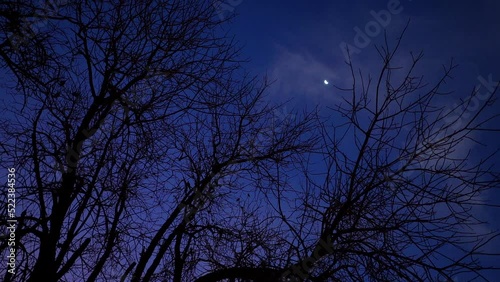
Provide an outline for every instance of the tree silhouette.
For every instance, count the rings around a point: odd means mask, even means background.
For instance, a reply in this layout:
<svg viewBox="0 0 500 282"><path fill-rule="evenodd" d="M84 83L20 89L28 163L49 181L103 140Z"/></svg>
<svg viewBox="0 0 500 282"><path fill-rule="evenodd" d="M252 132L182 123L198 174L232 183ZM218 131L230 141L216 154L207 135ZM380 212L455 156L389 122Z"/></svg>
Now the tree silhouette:
<svg viewBox="0 0 500 282"><path fill-rule="evenodd" d="M405 28L394 47L390 47L386 35L385 44L376 48L381 60L380 70L373 78L355 70L352 59L347 62L352 78L352 87L336 89L351 94L331 109L334 124L323 124L321 134L323 138L320 154L325 169L320 177L315 170L304 168L305 186L294 193L303 201L295 206L302 220L297 220L280 210L280 214L293 235L293 252L297 254L283 276L292 281L439 281L452 281L457 275L466 274L469 279L485 279L483 270L499 268L482 264L479 258L499 254L488 250L484 247L499 235L497 231L487 231L482 227L485 222L476 216L475 208L494 205L481 195L498 187L500 174L490 165L497 152L475 162L470 144L481 144L476 132L498 130L485 127L499 115L488 115L485 111L495 100L498 82L487 86L487 91L475 89L464 99L450 106L442 104L438 99L451 95L443 89L457 66L452 61L443 67L443 74L433 86L425 83L422 75L415 74L424 53L409 53L410 64L404 67L396 63ZM290 201L289 194L283 193L283 202Z"/></svg>
<svg viewBox="0 0 500 282"><path fill-rule="evenodd" d="M238 189L234 178L256 177L271 164L288 162L297 154L310 147L310 142L299 139L308 129L311 117L279 125L280 135L272 133L279 128L272 123L276 107L265 103L262 97L267 81L260 82L240 71L237 46L220 28L223 23L212 5L195 1L145 1L140 2L114 2L67 3L58 7L36 34L25 34L13 29L8 19L2 22L2 65L12 76L12 104L7 105L6 125L3 129L2 155L16 167L22 180L17 188L18 202L23 208L17 235L19 241L17 279L23 281L52 281L82 279L87 281L127 279L133 281L184 280L199 259L193 252L193 239L196 234L193 217L223 196L218 190L221 185ZM41 17L35 4L6 3L2 7L2 16L17 14L21 23L31 29ZM269 134L268 138L254 139L261 131ZM14 279L10 273L5 273L5 282Z"/></svg>
<svg viewBox="0 0 500 282"><path fill-rule="evenodd" d="M464 228L481 222L474 218L472 207L485 204L478 196L499 183L499 174L486 167L487 160L476 163L455 152L493 117L483 117L484 110L493 100L493 93L481 100L481 107L470 115L471 99L461 101L461 116L433 105L455 65L450 65L436 85L425 91L421 78L412 74L422 55L417 55L403 77L393 77L401 71L392 64L399 44L391 50L388 45L378 49L384 64L374 85L355 73L353 63L348 62L353 77L352 97L331 110L336 117L334 125L319 120L314 112L277 114L285 108L267 102L264 93L270 82L247 75L242 69L238 47L224 29L227 18L222 19L216 6L204 1L120 1L60 4L44 8L33 2L5 2L0 7L0 63L10 79L3 84L13 94L6 102L2 126L2 160L16 168L18 209L16 237L17 273L4 273L4 281L326 281L388 280L424 281L451 277L466 270L480 275L487 268L476 259L484 253L482 247L498 233L482 234ZM318 175L312 159L324 161L325 172ZM447 255L446 247L462 253L458 259ZM0 242L1 251L8 252L7 241Z"/></svg>

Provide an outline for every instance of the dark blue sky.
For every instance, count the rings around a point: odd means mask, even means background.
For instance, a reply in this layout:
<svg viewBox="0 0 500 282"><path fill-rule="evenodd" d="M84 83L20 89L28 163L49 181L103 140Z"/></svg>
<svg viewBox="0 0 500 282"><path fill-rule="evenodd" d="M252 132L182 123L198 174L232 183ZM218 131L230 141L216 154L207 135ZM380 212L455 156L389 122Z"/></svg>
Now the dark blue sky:
<svg viewBox="0 0 500 282"><path fill-rule="evenodd" d="M471 89L479 84L478 76L486 78L491 75L495 81L499 80L500 74L497 66L500 61L500 31L500 21L497 16L500 11L500 2L492 1L477 1L472 5L465 1L354 1L350 2L342 1L262 1L232 0L234 7L233 13L238 14L231 28L239 40L244 45L243 54L251 59L249 66L256 74L268 73L271 78L277 80L269 91L278 99L294 99L295 105L327 105L338 100L338 96L331 84L344 86L349 80L349 74L345 64L345 58L340 45L346 43L354 47L357 34L356 27L364 31L367 26L376 21L373 14L381 14L388 10L388 6L397 8L398 13L391 15L385 26L390 44L394 42L408 21L411 21L400 50L401 60L408 59L408 51L423 51L425 56L420 65L420 72L431 82L442 74L442 65L449 63L451 58L460 66L454 71L455 78L449 88L457 91L456 95L457 99L470 93ZM383 30L372 36L368 36L369 42L353 56L354 64L367 73L375 73L380 65L380 59L376 53L375 45L384 42ZM323 83L324 78L331 82L327 88Z"/></svg>
<svg viewBox="0 0 500 282"><path fill-rule="evenodd" d="M388 1L285 1L271 0L265 1L231 0L234 11L222 13L226 16L233 12L238 15L232 25L232 31L244 46L243 54L251 59L248 67L256 74L268 73L276 81L269 91L272 99L283 100L293 98L290 107L308 107L333 105L340 95L330 84L343 85L350 80L343 53L339 45L347 43L354 47L358 28L364 32L371 22L376 21L374 14L380 15L392 8L396 13L389 12L390 18L384 22L390 45L397 38L409 19L411 21L403 42L398 63L404 65L409 51L423 51L425 56L418 71L430 82L435 81L442 72L442 65L449 63L451 58L460 66L454 73L454 78L447 86L457 92L442 101L444 107L452 107L454 102L469 94L474 87L480 85L480 77L487 79L491 76L494 81L500 80L500 16L500 1L418 1L414 0ZM381 63L374 46L383 42L383 32L374 29L367 43L353 57L354 64L364 72L374 74ZM499 149L500 132L478 135L487 146L470 145L466 150L472 150L474 157L479 158L484 152ZM500 229L497 218L500 213L500 209L481 209L475 212L494 223L489 228ZM496 192L485 196L500 205L500 193ZM500 239L490 246L491 251L500 252ZM491 114L499 113L500 102L487 111ZM500 262L487 261L500 267ZM322 84L326 78L330 85ZM491 126L499 124L497 119ZM495 276L491 273L492 282Z"/></svg>
<svg viewBox="0 0 500 282"><path fill-rule="evenodd" d="M452 107L454 102L469 94L473 87L480 85L480 77L500 81L500 0L463 1L439 0L432 1L406 0L361 1L251 0L222 0L229 9L221 12L221 16L238 15L229 27L243 47L241 54L251 60L246 66L253 74L262 75L266 73L276 81L269 90L270 98L277 101L292 99L285 109L319 106L323 109L338 102L343 94L333 88L332 84L343 86L350 84L350 75L346 65L344 54L340 46L346 43L355 46L358 38L358 28L365 33L372 23L380 24L376 15L391 15L384 20L390 45L397 38L409 19L411 20L397 62L403 65L408 62L407 55L410 50L417 52L423 50L425 56L418 71L430 82L435 81L442 72L442 65L449 63L451 57L460 66L455 73L455 79L447 86L457 92L445 100L439 101L444 106ZM357 46L358 50L353 56L355 66L365 72L374 74L381 65L374 46L383 42L384 36L382 29L367 36L366 46ZM499 148L500 132L477 135L486 146L470 144L462 149L474 151L473 157L477 159L486 153ZM475 214L491 222L485 229L500 229L500 208L478 208ZM500 191L484 196L500 206ZM490 251L500 252L500 239L489 245ZM500 113L500 102L489 110L490 114ZM488 277L493 281L497 281L498 274L491 272ZM500 267L500 262L490 259L485 261ZM499 119L489 125L498 127ZM325 85L323 80L328 80L331 84ZM461 277L456 277L461 281L468 281ZM392 9L398 13L388 11ZM495 165L500 169L500 164Z"/></svg>
<svg viewBox="0 0 500 282"><path fill-rule="evenodd" d="M234 22L233 29L241 41L246 45L245 54L249 54L257 68L269 69L279 53L279 45L296 52L309 52L317 59L334 68L342 56L338 45L344 41L352 44L356 26L362 29L374 19L370 12L377 12L387 9L388 3L399 2L398 9L402 10L399 14L393 15L386 28L390 35L395 37L410 17L412 21L405 42L412 49L424 49L428 59L439 59L444 60L454 56L463 66L472 67L476 73L493 72L499 59L498 51L500 46L500 21L497 16L500 11L500 1L474 1L474 5L467 1L412 1L408 0L394 1L279 1L275 0L263 1L233 0L236 4L233 11L239 15ZM371 38L375 43L384 37L381 33ZM374 52L372 43L365 49L370 53Z"/></svg>

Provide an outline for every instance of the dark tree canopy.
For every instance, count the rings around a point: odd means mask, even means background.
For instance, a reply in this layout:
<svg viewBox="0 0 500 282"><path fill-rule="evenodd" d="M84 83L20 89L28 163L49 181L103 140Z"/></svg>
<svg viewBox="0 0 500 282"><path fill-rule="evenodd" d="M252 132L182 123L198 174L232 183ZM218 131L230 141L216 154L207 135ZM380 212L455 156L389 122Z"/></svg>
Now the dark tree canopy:
<svg viewBox="0 0 500 282"><path fill-rule="evenodd" d="M458 106L463 112L459 115L435 104L456 65L449 64L435 85L428 85L414 69L423 56L411 54L411 66L394 65L401 38L392 49L388 44L378 48L382 66L374 78L367 76L350 61L346 64L352 75L352 87L346 90L346 99L328 111L335 122L312 111L282 113L285 108L265 98L270 81L246 74L238 45L226 31L228 19L221 19L217 6L207 1L148 1L109 1L59 2L49 6L33 1L0 3L0 65L6 76L2 86L11 94L5 101L0 130L2 160L17 170L17 188L16 273L3 272L3 281L401 281L434 281L465 272L481 277L482 270L490 269L478 260L486 253L483 247L499 233L478 233L473 226L483 223L473 215L472 208L488 204L478 196L499 186L500 174L488 166L488 160L469 161L469 152L461 152L459 147L473 138L493 116L485 116L485 109L494 99L496 90L481 98L476 90ZM6 240L0 242L2 254L9 252ZM471 116L472 99L480 104ZM0 208L1 217L7 214L4 206Z"/></svg>

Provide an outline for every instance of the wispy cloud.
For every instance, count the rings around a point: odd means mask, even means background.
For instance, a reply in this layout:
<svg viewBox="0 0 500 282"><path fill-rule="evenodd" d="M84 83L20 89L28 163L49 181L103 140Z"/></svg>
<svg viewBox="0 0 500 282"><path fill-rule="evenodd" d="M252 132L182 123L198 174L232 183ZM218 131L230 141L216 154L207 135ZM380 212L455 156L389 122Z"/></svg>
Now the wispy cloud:
<svg viewBox="0 0 500 282"><path fill-rule="evenodd" d="M276 81L272 90L272 94L286 99L299 96L299 97L306 98L310 101L316 103L327 101L331 102L335 100L335 92L331 82L335 82L339 77L338 71L335 68L334 62L325 62L312 55L307 51L295 51L282 46L278 46L278 54L271 66L271 78L275 79ZM327 86L324 82L324 80L330 82Z"/></svg>

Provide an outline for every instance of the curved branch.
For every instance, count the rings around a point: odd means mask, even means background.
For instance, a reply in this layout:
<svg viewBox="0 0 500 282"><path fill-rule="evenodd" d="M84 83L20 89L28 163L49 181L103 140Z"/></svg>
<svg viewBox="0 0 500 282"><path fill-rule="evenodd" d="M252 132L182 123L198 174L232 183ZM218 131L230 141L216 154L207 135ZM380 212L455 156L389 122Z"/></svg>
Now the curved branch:
<svg viewBox="0 0 500 282"><path fill-rule="evenodd" d="M229 268L217 270L203 276L195 280L195 282L213 282L220 281L224 279L249 279L254 281L267 282L279 282L280 277L283 271L281 270L264 267L233 267Z"/></svg>

